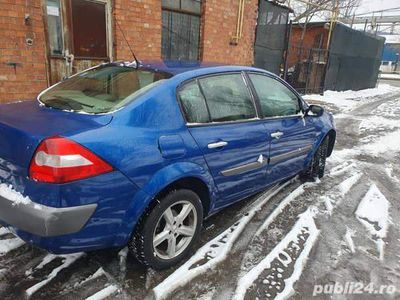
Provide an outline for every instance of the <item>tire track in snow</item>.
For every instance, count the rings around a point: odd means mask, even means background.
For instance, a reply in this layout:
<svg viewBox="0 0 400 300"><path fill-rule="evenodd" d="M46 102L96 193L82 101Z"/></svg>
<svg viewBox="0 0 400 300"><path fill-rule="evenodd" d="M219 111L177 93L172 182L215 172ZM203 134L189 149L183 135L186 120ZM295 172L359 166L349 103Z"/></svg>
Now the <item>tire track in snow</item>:
<svg viewBox="0 0 400 300"><path fill-rule="evenodd" d="M3 256L12 251L20 247L25 244L25 242L19 238L14 236L12 234L11 231L4 227L0 227L0 237L5 237L3 236L11 235L14 237L8 238L0 239L0 256Z"/></svg>
<svg viewBox="0 0 400 300"><path fill-rule="evenodd" d="M283 271L271 281L270 279L274 277L272 273L276 273L277 266L275 266L275 271L269 266L274 258L271 254L278 248L282 246L283 241L287 242L288 236L293 235L292 231L286 234L276 245L272 250L265 255L266 243L264 237L269 237L275 233L280 226L273 225L277 221L281 214L287 216L290 206L296 198L301 197L305 192L304 187L315 187L315 183L309 183L299 187L282 201L274 211L258 229L254 236L242 261L242 271L239 275L238 287L236 288L234 299L244 299L246 291L255 281L259 281L255 289L248 298L254 298L258 297L271 299L281 293L287 296L287 288L292 292L294 282L300 277L301 270L300 266L303 266L309 251L302 252L308 246L307 242L300 248L298 244L294 243L294 247L297 248L297 256L291 258L293 261L293 267L297 263L297 259L301 259L297 266L296 275L290 272L289 288L287 284L282 281L283 273L287 273L287 266L278 266ZM314 198L317 205L325 204L326 210L322 212L331 215L335 207L339 205L343 198L360 179L363 174L357 173L343 181L333 189L326 195L318 196ZM335 169L332 178L337 174L343 174L342 169L348 169L349 164L345 163ZM260 282L254 274L260 275L262 273L271 273L268 275L264 274L264 284ZM299 221L304 213L299 213ZM312 245L316 241L312 239ZM260 290L266 292L260 294ZM266 282L269 288L265 286ZM274 283L273 287L270 283ZM263 256L264 258L260 261Z"/></svg>
<svg viewBox="0 0 400 300"><path fill-rule="evenodd" d="M39 264L36 268L36 269L40 269L42 268L47 264L52 261L56 258L62 258L63 260L62 264L55 268L47 275L45 279L37 283L26 290L26 294L29 298L30 297L35 293L45 286L50 282L56 278L56 277L60 271L67 268L79 259L85 256L85 253L74 253L76 254L61 255L57 255L49 254L44 258L43 262Z"/></svg>
<svg viewBox="0 0 400 300"><path fill-rule="evenodd" d="M100 300L104 299L113 295L119 291L118 286L114 285L110 285L108 286L94 294L86 299L87 300Z"/></svg>
<svg viewBox="0 0 400 300"><path fill-rule="evenodd" d="M225 260L233 245L247 225L255 215L270 199L281 191L286 186L293 182L293 179L281 185L273 188L264 194L254 203L253 207L236 222L233 225L203 246L185 263L153 289L156 299L165 299L175 290L179 287L183 286L192 280L211 269L215 268L218 264Z"/></svg>
<svg viewBox="0 0 400 300"><path fill-rule="evenodd" d="M384 240L386 237L390 221L389 213L389 209L390 205L389 202L376 185L377 184L373 183L364 197L360 202L356 211L355 214L358 220L365 226L367 230L370 234L372 239L376 244L379 255L379 259L382 260L384 259L384 247L385 243Z"/></svg>
<svg viewBox="0 0 400 300"><path fill-rule="evenodd" d="M237 287L234 295L233 300L241 300L245 298L247 292L257 280L262 280L264 285L260 284L255 287L257 289L262 289L264 293L250 296L250 298L261 297L265 299L285 299L291 295L294 291L293 286L296 281L300 278L303 268L307 260L309 254L318 236L319 232L315 224L314 219L318 211L315 207L310 207L307 211L301 214L298 220L286 236L275 246L271 252L254 267L239 279ZM285 272L290 265L294 270L287 278L283 278L289 272ZM265 272L269 273L264 280L260 276ZM273 262L275 262L275 267L271 267Z"/></svg>

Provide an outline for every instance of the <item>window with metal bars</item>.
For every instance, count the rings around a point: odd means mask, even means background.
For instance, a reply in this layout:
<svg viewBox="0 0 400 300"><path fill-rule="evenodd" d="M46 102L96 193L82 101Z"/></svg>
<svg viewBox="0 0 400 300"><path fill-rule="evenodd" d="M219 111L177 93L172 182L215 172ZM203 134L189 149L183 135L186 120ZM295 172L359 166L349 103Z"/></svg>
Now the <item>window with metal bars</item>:
<svg viewBox="0 0 400 300"><path fill-rule="evenodd" d="M181 60L199 60L199 43L200 35L201 13L201 0L162 0L162 56L164 59Z"/></svg>

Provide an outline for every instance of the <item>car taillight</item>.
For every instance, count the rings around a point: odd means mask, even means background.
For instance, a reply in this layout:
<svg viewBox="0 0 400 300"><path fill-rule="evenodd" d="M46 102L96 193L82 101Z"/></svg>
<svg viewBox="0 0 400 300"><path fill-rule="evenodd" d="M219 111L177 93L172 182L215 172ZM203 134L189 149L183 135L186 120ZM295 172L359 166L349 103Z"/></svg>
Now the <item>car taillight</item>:
<svg viewBox="0 0 400 300"><path fill-rule="evenodd" d="M77 143L59 136L58 136L48 138L41 142L34 155L30 163L29 174L30 178L36 181L51 183L63 183L95 176L112 171L113 169L110 165L97 156L89 150Z"/></svg>

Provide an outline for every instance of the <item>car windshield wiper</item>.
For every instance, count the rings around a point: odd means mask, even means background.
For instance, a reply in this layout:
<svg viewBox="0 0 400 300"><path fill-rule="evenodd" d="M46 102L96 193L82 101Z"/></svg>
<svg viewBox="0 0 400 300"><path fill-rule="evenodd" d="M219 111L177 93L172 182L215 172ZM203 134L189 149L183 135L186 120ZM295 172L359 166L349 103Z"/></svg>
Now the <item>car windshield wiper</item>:
<svg viewBox="0 0 400 300"><path fill-rule="evenodd" d="M46 107L62 109L70 109L74 111L76 111L76 107L75 107L66 99L59 97L53 97L49 99L47 99L44 101L43 102ZM81 110L81 107L80 108Z"/></svg>
<svg viewBox="0 0 400 300"><path fill-rule="evenodd" d="M70 108L74 111L82 111L83 106L90 107L88 108L92 108L94 107L93 105L85 104L75 100L58 96L53 96L53 97L45 101L44 104L51 107L55 104L56 105L62 105L56 107L62 109L66 108ZM50 104L47 102L49 102L53 105L48 105Z"/></svg>

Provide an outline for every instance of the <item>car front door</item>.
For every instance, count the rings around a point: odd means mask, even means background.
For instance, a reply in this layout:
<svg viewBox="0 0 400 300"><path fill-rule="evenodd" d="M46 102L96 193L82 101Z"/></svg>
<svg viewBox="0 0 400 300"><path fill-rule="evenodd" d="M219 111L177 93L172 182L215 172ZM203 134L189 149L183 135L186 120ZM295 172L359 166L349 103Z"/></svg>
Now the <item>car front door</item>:
<svg viewBox="0 0 400 300"><path fill-rule="evenodd" d="M253 99L245 81L243 73L226 73L197 79L185 84L179 91L179 97L188 125L189 131L197 143L207 163L218 189L219 195L217 206L223 206L253 193L263 186L265 180L268 149L268 145L266 141L264 124L258 119Z"/></svg>
<svg viewBox="0 0 400 300"><path fill-rule="evenodd" d="M270 149L269 153L268 178L268 183L273 183L296 174L304 170L307 156L310 154L316 139L316 130L313 118L305 118L302 111L303 109L301 100L292 90L278 79L259 73L249 73L248 75L254 89L255 94L259 101L266 135L269 140Z"/></svg>

